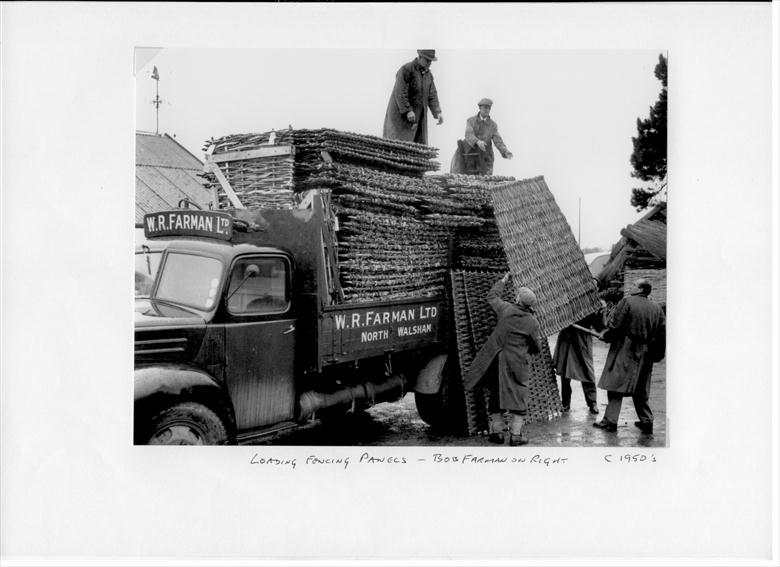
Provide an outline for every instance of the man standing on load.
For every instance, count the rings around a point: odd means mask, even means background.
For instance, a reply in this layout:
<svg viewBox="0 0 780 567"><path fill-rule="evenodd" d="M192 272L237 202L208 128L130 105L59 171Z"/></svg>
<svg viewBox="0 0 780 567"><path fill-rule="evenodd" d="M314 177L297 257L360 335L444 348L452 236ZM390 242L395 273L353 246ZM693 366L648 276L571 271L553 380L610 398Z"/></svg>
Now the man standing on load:
<svg viewBox="0 0 780 567"><path fill-rule="evenodd" d="M498 124L490 118L493 101L488 98L483 98L478 103L479 113L467 119L466 129L464 141L466 152L478 154L465 157L465 170L481 175L492 175L494 162L493 143L505 159L513 159L513 154L508 149L498 131Z"/></svg>
<svg viewBox="0 0 780 567"><path fill-rule="evenodd" d="M639 419L635 424L646 436L653 433L653 414L648 404L653 363L662 361L665 354L665 317L662 308L649 299L651 284L645 279L637 279L629 296L621 299L612 313L602 337L610 346L605 365L598 387L608 391L608 403L603 420L592 425L607 431L616 432L623 396L631 396Z"/></svg>
<svg viewBox="0 0 780 567"><path fill-rule="evenodd" d="M534 293L526 287L521 287L516 294L514 303L503 300L501 296L510 274L508 273L488 291L486 299L497 315L496 327L473 361L464 380L466 390L473 390L485 376L490 376L487 386L491 389L489 404L490 419L489 442L503 444L505 439L504 411L510 411L511 419L509 426L511 446L525 445L529 442L522 432L524 423L523 416L527 415L527 397L531 373L530 356L541 352L539 343L540 327L532 311L537 302ZM489 370L496 356L498 360L498 371L497 382Z"/></svg>
<svg viewBox="0 0 780 567"><path fill-rule="evenodd" d="M395 83L388 105L384 122L383 137L390 139L406 141L427 145L428 141L427 118L428 107L440 125L444 122L433 77L430 71L430 63L437 60L434 50L417 50L418 57L400 68L396 74Z"/></svg>

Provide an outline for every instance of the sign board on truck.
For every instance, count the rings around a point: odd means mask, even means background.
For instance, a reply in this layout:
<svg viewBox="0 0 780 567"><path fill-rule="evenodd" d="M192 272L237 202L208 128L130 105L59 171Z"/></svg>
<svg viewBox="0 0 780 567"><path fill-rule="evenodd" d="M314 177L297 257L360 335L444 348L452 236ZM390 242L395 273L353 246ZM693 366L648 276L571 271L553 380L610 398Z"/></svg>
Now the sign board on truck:
<svg viewBox="0 0 780 567"><path fill-rule="evenodd" d="M184 209L180 210L144 214L144 234L146 238L165 236L195 236L213 238L224 240L230 240L232 236L232 218L230 214L220 212Z"/></svg>
<svg viewBox="0 0 780 567"><path fill-rule="evenodd" d="M380 355L387 352L406 350L430 346L442 340L442 323L444 316L444 302L440 299L413 301L412 302L357 305L352 306L342 305L325 308L322 315L321 336L321 355L325 363L340 362Z"/></svg>

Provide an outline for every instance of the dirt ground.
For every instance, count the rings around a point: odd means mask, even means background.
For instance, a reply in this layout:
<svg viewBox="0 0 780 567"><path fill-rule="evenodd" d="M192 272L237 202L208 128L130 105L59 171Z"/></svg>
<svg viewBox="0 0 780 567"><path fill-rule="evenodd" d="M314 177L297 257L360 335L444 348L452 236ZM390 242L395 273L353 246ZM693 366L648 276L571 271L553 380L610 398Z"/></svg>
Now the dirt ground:
<svg viewBox="0 0 780 567"><path fill-rule="evenodd" d="M409 393L398 402L378 404L367 411L330 422L313 422L297 429L258 440L256 445L325 446L494 446L483 436L455 436L438 433L430 428L417 414L413 393ZM605 390L598 390L598 404L601 411L598 415L589 414L581 388L576 381L572 382L571 411L548 421L527 424L525 430L530 446L543 447L662 447L667 446L666 391L666 365L663 361L654 366L652 380L650 405L655 417L653 436L644 435L633 425L637 418L631 398L624 399L617 432L609 433L593 427L593 422L601 419L607 402ZM609 345L594 339L594 363L597 380L604 366ZM555 336L549 340L551 351L555 346Z"/></svg>

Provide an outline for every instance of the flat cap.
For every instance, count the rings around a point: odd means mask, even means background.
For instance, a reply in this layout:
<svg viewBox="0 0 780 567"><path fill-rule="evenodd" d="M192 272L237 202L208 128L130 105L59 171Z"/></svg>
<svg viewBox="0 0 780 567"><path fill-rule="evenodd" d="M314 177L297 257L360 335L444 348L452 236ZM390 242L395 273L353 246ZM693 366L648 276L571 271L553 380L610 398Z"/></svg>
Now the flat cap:
<svg viewBox="0 0 780 567"><path fill-rule="evenodd" d="M437 59L435 55L435 50L431 49L421 49L417 50L418 55L423 57L432 61L437 61Z"/></svg>
<svg viewBox="0 0 780 567"><path fill-rule="evenodd" d="M478 102L478 106L488 106L492 107L493 103L492 99L487 98L483 98Z"/></svg>
<svg viewBox="0 0 780 567"><path fill-rule="evenodd" d="M527 287L522 287L517 291L516 298L516 303L521 306L532 308L536 305L537 301L535 294Z"/></svg>

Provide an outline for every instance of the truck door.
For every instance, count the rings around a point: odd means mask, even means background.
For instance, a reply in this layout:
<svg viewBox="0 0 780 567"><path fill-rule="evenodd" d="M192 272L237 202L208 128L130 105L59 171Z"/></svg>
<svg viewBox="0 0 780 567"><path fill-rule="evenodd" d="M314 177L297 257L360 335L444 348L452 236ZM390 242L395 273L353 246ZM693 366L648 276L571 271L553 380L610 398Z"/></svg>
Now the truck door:
<svg viewBox="0 0 780 567"><path fill-rule="evenodd" d="M292 419L295 406L295 369L296 319L291 316L291 264L285 256L268 254L262 255L242 256L236 259L230 271L225 301L228 314L225 329L226 380L234 408L239 432Z"/></svg>

